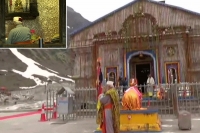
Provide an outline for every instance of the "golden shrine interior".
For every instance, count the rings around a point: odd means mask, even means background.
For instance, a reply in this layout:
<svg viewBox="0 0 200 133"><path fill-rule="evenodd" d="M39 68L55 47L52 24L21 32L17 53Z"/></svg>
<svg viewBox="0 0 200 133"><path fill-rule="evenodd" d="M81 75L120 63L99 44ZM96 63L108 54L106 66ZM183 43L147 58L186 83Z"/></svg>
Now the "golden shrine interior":
<svg viewBox="0 0 200 133"><path fill-rule="evenodd" d="M127 77L128 81L133 75L137 77L139 85L147 81L147 74L151 73L157 84L181 82L198 82L200 73L200 52L199 54L200 45L198 45L200 41L200 14L178 7L169 5L163 2L159 2L148 0L136 0L100 18L89 25L75 32L71 33L70 47L76 54L74 72L74 76L76 76L80 86L95 86L96 69L95 65L97 58L101 58L101 67L104 77L109 76L110 80L117 82L119 77ZM86 75L88 81L86 85L85 79Z"/></svg>
<svg viewBox="0 0 200 133"><path fill-rule="evenodd" d="M1 12L0 19L1 23L5 23L5 25L0 26L0 31L4 33L6 33L1 36L1 40L7 37L10 31L10 30L14 28L14 25L12 19L17 16L22 17L23 21L23 25L35 31L35 34L40 37L43 38L44 42L48 43L53 41L58 42L59 42L59 36L65 35L66 37L66 33L61 33L65 31L59 30L60 29L66 29L66 24L62 23L60 16L63 16L64 19L66 19L66 1L62 0L1 0L0 5L4 12L3 15ZM63 5L63 7L61 6L59 5ZM60 27L63 26L64 28ZM3 40L0 41L3 42Z"/></svg>

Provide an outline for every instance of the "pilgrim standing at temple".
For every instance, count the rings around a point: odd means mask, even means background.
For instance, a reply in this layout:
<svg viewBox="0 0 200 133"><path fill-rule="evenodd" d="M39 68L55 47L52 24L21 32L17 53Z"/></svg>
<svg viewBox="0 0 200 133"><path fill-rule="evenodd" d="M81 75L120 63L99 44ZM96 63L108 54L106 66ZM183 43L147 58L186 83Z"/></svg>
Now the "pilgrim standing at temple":
<svg viewBox="0 0 200 133"><path fill-rule="evenodd" d="M15 17L14 16L13 21L16 26L16 28L12 29L9 33L6 44L15 44L23 42L25 43L28 42L26 43L30 42L31 44L31 33L29 28L23 26L22 24L23 22L21 21L23 21L21 17Z"/></svg>
<svg viewBox="0 0 200 133"><path fill-rule="evenodd" d="M119 77L118 82L120 87L124 86L123 85L123 81L122 77Z"/></svg>
<svg viewBox="0 0 200 133"><path fill-rule="evenodd" d="M97 82L96 80L97 88L97 94L98 92L97 97L102 93L102 86L101 86L103 79L103 75L101 70L101 66L100 59L101 58L97 59Z"/></svg>
<svg viewBox="0 0 200 133"><path fill-rule="evenodd" d="M106 85L103 89L104 93L99 96L99 98L101 105L100 110L98 112L98 118L100 122L101 126L100 126L102 130L102 133L119 133L119 118L120 114L119 107L119 97L117 91L114 87L114 82L110 81L107 81Z"/></svg>
<svg viewBox="0 0 200 133"><path fill-rule="evenodd" d="M149 74L148 76L147 83L147 87L148 85L147 90L148 96L151 97L153 96L153 88L155 84L154 78L150 75L152 74Z"/></svg>
<svg viewBox="0 0 200 133"><path fill-rule="evenodd" d="M123 94L125 92L128 86L128 83L126 77L124 77L123 82Z"/></svg>
<svg viewBox="0 0 200 133"><path fill-rule="evenodd" d="M123 90L123 78L121 77L119 77L118 82L119 88L118 90L119 96Z"/></svg>
<svg viewBox="0 0 200 133"><path fill-rule="evenodd" d="M109 81L109 73L107 73L106 76L106 82Z"/></svg>

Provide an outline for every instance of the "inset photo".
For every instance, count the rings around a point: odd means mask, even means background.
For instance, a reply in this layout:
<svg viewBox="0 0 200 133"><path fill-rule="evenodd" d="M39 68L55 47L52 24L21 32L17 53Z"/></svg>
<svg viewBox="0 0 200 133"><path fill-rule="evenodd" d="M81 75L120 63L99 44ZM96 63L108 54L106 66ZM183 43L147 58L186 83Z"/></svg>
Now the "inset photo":
<svg viewBox="0 0 200 133"><path fill-rule="evenodd" d="M0 3L0 24L1 22L0 29L0 48L66 48L66 0L28 0L1 0Z"/></svg>

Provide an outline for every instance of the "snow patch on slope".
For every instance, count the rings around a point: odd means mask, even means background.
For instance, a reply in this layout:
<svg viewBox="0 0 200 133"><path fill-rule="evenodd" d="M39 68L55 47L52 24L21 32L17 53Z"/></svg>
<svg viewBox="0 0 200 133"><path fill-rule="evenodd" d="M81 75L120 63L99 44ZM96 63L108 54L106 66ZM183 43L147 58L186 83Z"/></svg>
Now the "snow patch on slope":
<svg viewBox="0 0 200 133"><path fill-rule="evenodd" d="M0 71L5 72L9 72L6 70L0 70Z"/></svg>
<svg viewBox="0 0 200 133"><path fill-rule="evenodd" d="M12 71L23 76L23 77L31 79L35 81L36 85L36 86L28 87L20 87L21 89L34 88L36 88L34 87L41 85L45 85L45 83L40 80L40 79L33 76L34 74L37 75L43 76L47 78L51 77L49 76L54 76L61 79L62 80L74 82L74 80L72 80L72 79L59 76L56 74L60 74L59 73L55 71L45 67L45 68L49 70L49 71L44 70L38 67L37 65L42 66L42 65L29 58L28 58L19 52L18 51L17 49L10 49L13 54L24 63L28 66L25 72L17 71L19 70L12 69ZM52 72L49 72L50 71Z"/></svg>
<svg viewBox="0 0 200 133"><path fill-rule="evenodd" d="M59 73L53 70L46 67L45 66L46 69L54 73L59 74ZM41 66L42 66L42 65L41 64Z"/></svg>

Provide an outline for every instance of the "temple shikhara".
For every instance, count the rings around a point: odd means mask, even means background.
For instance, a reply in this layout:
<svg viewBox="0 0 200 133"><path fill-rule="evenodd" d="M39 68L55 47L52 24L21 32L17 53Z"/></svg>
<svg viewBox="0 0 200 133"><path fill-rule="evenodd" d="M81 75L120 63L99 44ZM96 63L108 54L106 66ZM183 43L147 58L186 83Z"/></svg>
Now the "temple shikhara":
<svg viewBox="0 0 200 133"><path fill-rule="evenodd" d="M81 79L86 76L93 85L93 80L96 74L96 68L95 66L97 58L101 58L101 67L103 75L106 79L107 76L115 82L117 82L118 77L125 77L129 79L136 76L138 80L138 84L143 84L146 80L149 72L154 78L156 83L194 82L198 81L200 61L199 47L200 37L199 27L200 23L200 14L178 7L169 5L163 2L159 2L148 0L136 0L100 18L92 23L76 31L71 34L70 49L73 49L76 54L74 75L81 77L79 82L85 82Z"/></svg>

